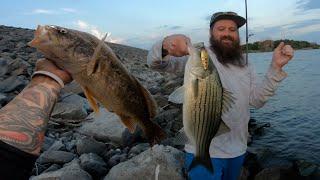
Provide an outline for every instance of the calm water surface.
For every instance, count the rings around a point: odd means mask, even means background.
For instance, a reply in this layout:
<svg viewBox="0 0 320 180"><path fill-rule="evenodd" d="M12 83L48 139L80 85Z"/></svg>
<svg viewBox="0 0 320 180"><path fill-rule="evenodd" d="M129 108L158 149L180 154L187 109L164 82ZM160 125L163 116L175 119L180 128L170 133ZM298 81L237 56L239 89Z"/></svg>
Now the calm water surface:
<svg viewBox="0 0 320 180"><path fill-rule="evenodd" d="M320 164L320 50L300 50L295 52L294 59L285 67L285 71L288 73L288 77L282 81L275 94L262 109L252 110L251 117L259 122L269 122L272 126L265 129L265 134L255 139L251 145L250 148L256 151L260 151L267 152L275 158L281 158L293 160L301 159L315 163ZM250 53L249 60L254 66L259 77L263 77L270 63L272 53Z"/></svg>

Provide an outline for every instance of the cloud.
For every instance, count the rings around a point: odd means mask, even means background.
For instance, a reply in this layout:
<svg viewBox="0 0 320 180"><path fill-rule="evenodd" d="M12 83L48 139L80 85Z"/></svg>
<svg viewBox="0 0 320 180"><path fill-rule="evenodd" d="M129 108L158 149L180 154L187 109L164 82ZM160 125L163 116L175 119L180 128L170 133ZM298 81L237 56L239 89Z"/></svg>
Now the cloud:
<svg viewBox="0 0 320 180"><path fill-rule="evenodd" d="M252 2L249 6L249 33L254 33L255 35L250 39L251 43L253 39L255 41L259 40L270 39L288 38L295 39L307 34L319 31L320 17L320 8L307 9L303 8L313 0L302 0L282 1L278 1L276 6L274 6L276 0L272 0L264 2L263 6L257 6L256 2ZM267 10L265 9L269 9L267 13L261 13ZM252 7L257 7L254 9L250 9L250 5ZM319 38L314 38L318 40L319 42Z"/></svg>
<svg viewBox="0 0 320 180"><path fill-rule="evenodd" d="M107 33L104 33L101 31L96 28L98 27L91 26L93 27L89 28L89 33L93 34L95 36L100 39L102 39L105 35Z"/></svg>
<svg viewBox="0 0 320 180"><path fill-rule="evenodd" d="M78 11L76 9L70 8L61 8L62 11L69 13L75 13Z"/></svg>
<svg viewBox="0 0 320 180"><path fill-rule="evenodd" d="M181 26L173 26L169 28L172 30L181 29L183 27Z"/></svg>
<svg viewBox="0 0 320 180"><path fill-rule="evenodd" d="M318 0L302 0L298 2L300 8L304 9L302 10L315 9L319 9L320 7L320 1Z"/></svg>
<svg viewBox="0 0 320 180"><path fill-rule="evenodd" d="M100 39L101 39L105 36L106 32L101 31L99 28L86 22L82 20L78 20L75 22L74 23L77 29L87 32L95 36ZM108 35L105 41L115 43L121 44L125 42L125 39L122 38L112 37L110 32L108 32Z"/></svg>
<svg viewBox="0 0 320 180"><path fill-rule="evenodd" d="M315 32L319 32L320 35L320 24L315 24L311 25L298 28L288 30L291 31L289 32L298 36L299 35L303 35L309 33Z"/></svg>
<svg viewBox="0 0 320 180"><path fill-rule="evenodd" d="M68 13L76 13L77 11L76 9L70 8L61 8L56 10L50 9L46 9L38 8L40 9L35 9L30 12L32 13L26 13L29 14L41 14L52 15L56 15Z"/></svg>
<svg viewBox="0 0 320 180"><path fill-rule="evenodd" d="M161 26L155 28L157 29L165 29L169 27L169 25L163 25Z"/></svg>
<svg viewBox="0 0 320 180"><path fill-rule="evenodd" d="M57 12L51 10L45 9L35 9L30 13L33 14L57 14Z"/></svg>
<svg viewBox="0 0 320 180"><path fill-rule="evenodd" d="M88 23L82 20L78 20L73 24L75 24L77 29L88 32L92 34L98 38L100 39L104 37L105 33L104 33L97 28L96 26L92 25L91 25Z"/></svg>
<svg viewBox="0 0 320 180"><path fill-rule="evenodd" d="M183 26L173 25L164 25L156 27L156 29L163 29L164 30L165 29L170 30L174 30L183 28Z"/></svg>
<svg viewBox="0 0 320 180"><path fill-rule="evenodd" d="M85 22L80 20L79 19L76 23L76 26L77 24L79 28L83 29L87 29L89 25Z"/></svg>

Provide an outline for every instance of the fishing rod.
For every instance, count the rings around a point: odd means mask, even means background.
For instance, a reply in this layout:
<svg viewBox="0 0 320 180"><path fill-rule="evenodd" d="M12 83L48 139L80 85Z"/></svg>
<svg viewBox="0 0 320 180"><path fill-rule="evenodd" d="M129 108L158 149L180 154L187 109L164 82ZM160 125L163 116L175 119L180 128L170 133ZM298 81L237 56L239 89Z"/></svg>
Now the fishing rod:
<svg viewBox="0 0 320 180"><path fill-rule="evenodd" d="M248 64L248 37L249 39L248 30L248 25L247 10L247 0L245 0L245 7L246 21L246 61Z"/></svg>

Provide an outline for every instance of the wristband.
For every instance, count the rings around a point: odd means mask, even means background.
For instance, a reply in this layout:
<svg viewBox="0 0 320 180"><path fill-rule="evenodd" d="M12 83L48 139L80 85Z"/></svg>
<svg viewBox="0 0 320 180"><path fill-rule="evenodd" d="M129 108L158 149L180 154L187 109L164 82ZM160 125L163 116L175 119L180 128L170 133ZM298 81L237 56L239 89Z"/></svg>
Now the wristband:
<svg viewBox="0 0 320 180"><path fill-rule="evenodd" d="M44 75L51 78L57 82L62 88L64 87L64 83L61 79L61 78L54 74L50 72L46 71L35 71L31 77L32 78L36 75Z"/></svg>

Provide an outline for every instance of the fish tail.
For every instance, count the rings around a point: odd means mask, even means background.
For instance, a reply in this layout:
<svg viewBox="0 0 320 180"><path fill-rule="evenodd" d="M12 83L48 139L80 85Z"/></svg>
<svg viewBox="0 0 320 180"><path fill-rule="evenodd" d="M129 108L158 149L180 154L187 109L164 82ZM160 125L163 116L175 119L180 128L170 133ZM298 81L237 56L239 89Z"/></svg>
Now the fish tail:
<svg viewBox="0 0 320 180"><path fill-rule="evenodd" d="M164 139L167 137L166 133L163 129L162 130L160 126L150 121L151 122L148 128L144 129L146 130L144 131L147 138L148 139L151 146L151 147L156 144L158 144Z"/></svg>
<svg viewBox="0 0 320 180"><path fill-rule="evenodd" d="M207 170L213 174L214 170L212 165L210 157L209 156L205 158L198 157L194 157L193 162L192 160L190 167L189 165L188 171L189 171L194 168L198 165L200 165L204 166Z"/></svg>

